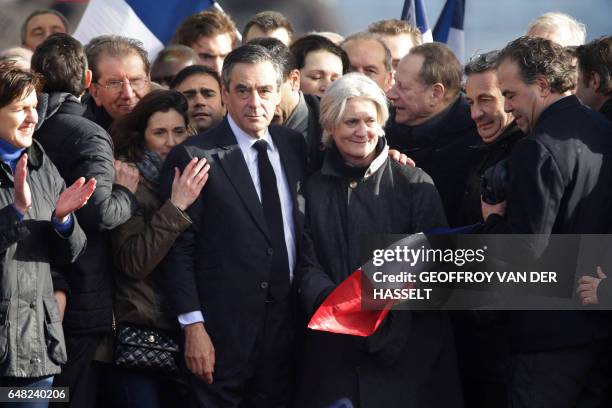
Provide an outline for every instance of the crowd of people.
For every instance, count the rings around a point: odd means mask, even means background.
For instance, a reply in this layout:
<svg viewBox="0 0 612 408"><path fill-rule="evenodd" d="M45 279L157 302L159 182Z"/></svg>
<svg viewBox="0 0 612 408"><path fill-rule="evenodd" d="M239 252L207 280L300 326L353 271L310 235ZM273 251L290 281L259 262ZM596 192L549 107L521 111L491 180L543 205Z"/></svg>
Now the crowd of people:
<svg viewBox="0 0 612 408"><path fill-rule="evenodd" d="M605 407L612 399L612 317L609 312L578 309L612 303L605 252L574 284L578 305L573 311L449 312L392 310L372 336L360 337L306 329L308 321L329 295L362 264L361 239L367 234L409 234L438 230L488 234L609 234L612 221L612 36L585 43L586 27L566 14L546 13L532 22L523 35L501 48L475 55L464 67L446 44L424 42L419 30L403 20L380 20L345 38L333 32L311 32L299 37L286 17L275 11L259 12L245 24L240 45L234 21L224 12L209 9L187 17L177 28L174 40L151 62L139 39L104 34L83 45L69 34L66 19L54 10L38 10L23 23L21 46L0 53L0 387L68 387L70 402L52 402L52 406L93 407L559 407ZM545 240L521 249L523 259L536 261L547 249ZM494 199L483 193L484 180L493 183ZM30 401L21 406L47 406L47 402Z"/></svg>

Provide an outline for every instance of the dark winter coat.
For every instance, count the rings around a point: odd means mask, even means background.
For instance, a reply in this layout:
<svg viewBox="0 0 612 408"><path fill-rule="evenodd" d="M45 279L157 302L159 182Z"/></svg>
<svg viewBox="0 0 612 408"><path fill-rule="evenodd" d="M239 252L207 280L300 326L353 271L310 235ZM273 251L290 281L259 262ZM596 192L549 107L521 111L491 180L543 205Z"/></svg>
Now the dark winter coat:
<svg viewBox="0 0 612 408"><path fill-rule="evenodd" d="M470 171L476 163L480 162L483 152L476 147L482 143L470 114L469 106L464 95L460 94L446 109L424 123L416 126L408 126L396 124L390 119L385 130L390 148L398 150L414 160L417 166L421 168L431 177L439 192L450 227L460 226L459 217L460 204L468 182Z"/></svg>
<svg viewBox="0 0 612 408"><path fill-rule="evenodd" d="M115 280L114 309L117 322L164 329L178 329L178 324L175 317L170 317L164 313L163 297L158 285L159 264L168 252L178 236L192 224L189 217L167 200L163 203L157 198L157 186L142 177L135 197L140 207L133 217L113 231L111 237L115 267Z"/></svg>
<svg viewBox="0 0 612 408"><path fill-rule="evenodd" d="M94 123L82 117L84 108L74 96L64 93L40 94L39 101L39 124L34 137L41 143L68 185L80 177L95 178L97 182L96 189L86 205L77 212L77 216L88 238L87 250L79 260L62 271L66 278L70 291L70 296L64 320L64 326L67 331L78 333L90 333L110 330L112 322L112 260L109 248L109 231L122 224L130 218L137 206L134 196L129 190L113 183L115 178L113 147L111 139L106 131Z"/></svg>
<svg viewBox="0 0 612 408"><path fill-rule="evenodd" d="M487 169L506 159L509 155L516 142L525 136L513 120L496 140L490 144L484 144L479 147L483 152L484 156L472 169L466 185L466 189L463 195L461 210L459 217L459 225L468 225L482 222L481 199L481 177Z"/></svg>
<svg viewBox="0 0 612 408"><path fill-rule="evenodd" d="M341 398L349 398L355 407L462 407L450 324L445 313L392 311L375 334L367 338L311 331L306 332L298 381L297 407L327 407ZM403 166L389 159L386 147L380 152L363 177L349 177L338 171L332 162L339 155L328 151L322 169L308 180L306 188L306 224L296 283L301 303L309 318L327 294L348 277L361 263L358 251L363 234L386 233L415 233L447 225L439 196L429 176L420 169Z"/></svg>
<svg viewBox="0 0 612 408"><path fill-rule="evenodd" d="M541 114L529 135L516 144L508 159L509 180L506 217L491 214L484 226L486 232L497 234L542 234L543 238L551 234L608 234L612 218L612 125L598 113L583 105L574 95L562 98L545 109ZM540 350L584 344L610 334L610 322L598 314L585 312L529 312L512 312L513 343L518 350ZM548 246L545 239L530 242L518 249L525 260L534 260L556 249ZM566 282L572 294L576 276L559 275L559 281ZM572 248L562 248L564 256Z"/></svg>
<svg viewBox="0 0 612 408"><path fill-rule="evenodd" d="M76 219L70 232L63 235L54 230L51 219L58 198L65 185L57 170L36 141L25 151L28 155L28 178L32 199L32 206L20 222L11 206L14 201L14 181L11 169L5 163L0 162L0 321L0 376L23 377L31 378L52 375L60 372L60 365L66 362L66 351L59 310L53 292L51 277L51 267L61 267L75 260L85 250L86 238Z"/></svg>

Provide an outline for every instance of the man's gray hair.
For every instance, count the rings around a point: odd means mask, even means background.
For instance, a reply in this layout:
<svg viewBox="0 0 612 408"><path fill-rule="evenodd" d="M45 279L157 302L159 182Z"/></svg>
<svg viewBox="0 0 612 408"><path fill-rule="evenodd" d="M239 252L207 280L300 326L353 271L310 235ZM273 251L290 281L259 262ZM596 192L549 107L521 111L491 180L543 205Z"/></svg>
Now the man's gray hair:
<svg viewBox="0 0 612 408"><path fill-rule="evenodd" d="M142 60L146 76L150 76L151 64L148 58L148 54L141 41L131 38L115 35L103 35L93 38L85 47L85 53L87 57L89 67L92 72L92 82L97 82L100 76L99 67L99 61L102 56L109 56L115 58L122 58L131 55L136 55Z"/></svg>
<svg viewBox="0 0 612 408"><path fill-rule="evenodd" d="M566 14L558 12L548 12L538 17L528 25L527 35L531 35L534 30L538 28L548 30L567 30L570 34L569 43L559 45L566 46L575 46L584 45L586 38L586 28L584 24L576 20L572 17Z"/></svg>
<svg viewBox="0 0 612 408"><path fill-rule="evenodd" d="M383 136L384 132L383 128L389 117L389 113L386 96L379 86L374 81L362 74L358 73L349 73L334 81L324 94L320 103L320 122L323 129L323 142L327 145L331 145L331 136L326 129L334 129L342 121L347 101L352 98L357 98L370 100L376 105L377 115L377 121L380 128L379 136Z"/></svg>
<svg viewBox="0 0 612 408"><path fill-rule="evenodd" d="M277 91L283 82L283 71L281 66L277 63L272 55L267 49L262 46L249 43L239 47L231 51L224 60L222 70L222 78L223 84L226 89L229 89L230 77L234 66L239 63L248 64L256 64L266 62L270 62L274 68L276 76Z"/></svg>

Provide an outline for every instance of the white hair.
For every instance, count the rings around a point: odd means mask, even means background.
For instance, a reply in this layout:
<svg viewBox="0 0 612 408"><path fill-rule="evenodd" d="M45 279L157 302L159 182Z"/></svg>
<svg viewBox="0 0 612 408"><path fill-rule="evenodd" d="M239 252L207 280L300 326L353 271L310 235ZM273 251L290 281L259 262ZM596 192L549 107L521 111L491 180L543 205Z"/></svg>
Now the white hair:
<svg viewBox="0 0 612 408"><path fill-rule="evenodd" d="M379 136L383 136L384 132L383 128L389 117L389 113L386 96L382 90L374 81L362 74L358 73L349 73L334 81L325 92L320 103L320 122L323 129L323 142L328 146L331 142L331 137L326 129L333 129L342 121L347 101L352 98L358 98L370 100L376 105L377 115L377 121L380 128Z"/></svg>
<svg viewBox="0 0 612 408"><path fill-rule="evenodd" d="M539 30L552 31L564 30L568 35L566 43L559 45L566 46L576 46L583 45L586 40L586 29L585 25L566 14L559 12L549 12L540 16L531 22L528 27L527 35L531 35L533 31Z"/></svg>

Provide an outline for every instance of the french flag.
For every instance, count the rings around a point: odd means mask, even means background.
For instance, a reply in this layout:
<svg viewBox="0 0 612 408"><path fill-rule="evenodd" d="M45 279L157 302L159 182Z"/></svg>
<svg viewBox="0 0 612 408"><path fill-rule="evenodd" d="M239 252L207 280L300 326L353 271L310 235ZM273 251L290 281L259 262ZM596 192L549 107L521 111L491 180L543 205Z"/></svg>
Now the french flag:
<svg viewBox="0 0 612 408"><path fill-rule="evenodd" d="M424 43L433 42L432 32L430 28L425 7L423 0L405 0L401 15L401 19L417 27L421 31Z"/></svg>
<svg viewBox="0 0 612 408"><path fill-rule="evenodd" d="M461 63L465 62L465 49L464 26L465 0L447 0L445 5L434 28L433 37L435 41L445 43L451 48Z"/></svg>
<svg viewBox="0 0 612 408"><path fill-rule="evenodd" d="M157 0L90 0L82 18L74 33L74 37L85 44L96 36L114 34L141 40L149 54L149 58L153 60L162 49L171 41L178 26L184 19L190 15L216 5L215 1L207 0L183 0L179 1Z"/></svg>

